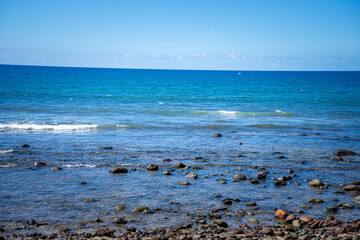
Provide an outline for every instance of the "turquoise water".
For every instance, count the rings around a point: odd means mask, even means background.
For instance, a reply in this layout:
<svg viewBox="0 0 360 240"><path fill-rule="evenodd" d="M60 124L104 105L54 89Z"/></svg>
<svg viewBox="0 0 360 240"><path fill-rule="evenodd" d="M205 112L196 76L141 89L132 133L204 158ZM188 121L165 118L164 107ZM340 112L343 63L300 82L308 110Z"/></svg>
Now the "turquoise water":
<svg viewBox="0 0 360 240"><path fill-rule="evenodd" d="M134 225L146 228L190 221L183 213L203 213L222 206L221 200L214 198L214 194L219 193L226 197L239 198L242 202L231 206L232 210L245 209L244 204L247 200L256 200L261 208L256 216L263 223L272 222L273 208L280 207L294 211L308 204L306 198L320 194L325 198L335 198L350 203L353 196L348 194L333 196L332 191L337 190L336 185L359 179L359 156L350 157L341 162L333 161L333 150L344 148L360 152L360 72L289 72L146 70L14 66L0 65L0 208L1 222L35 219L55 223L68 223L86 221L102 216L112 217L119 215L137 219ZM187 165L201 167L196 172L200 177L189 186L177 186L176 181L185 179L185 173L193 170L176 171L173 176L162 176L162 170L171 169L179 160ZM255 178L259 170L251 167L265 165L269 173L268 180L256 186L247 182L240 185L231 181L233 175L240 172ZM285 176L287 168L292 168L298 176L285 187L275 188L271 178ZM139 205L165 209L143 219L139 216L134 216L130 209ZM322 178L326 183L335 185L324 191L310 189L304 180L308 178ZM122 166L138 169L123 176L115 176L108 173L112 166ZM309 210L314 217L326 216L325 207L335 204L327 200L320 209ZM350 219L360 212L358 207L350 211L339 211L338 216L344 219ZM160 164L160 172L148 173L145 166L150 163ZM234 216L227 220L233 224L246 221L246 217L238 219ZM113 210L117 204L127 205L127 210L120 212ZM35 161L46 162L46 167L32 167ZM227 184L221 184L216 181L218 177L228 179ZM172 158L174 162L162 163L163 158ZM280 160L274 152L279 152L286 157ZM50 170L55 166L64 167L61 171ZM215 138L210 135L220 132L222 138ZM178 201L181 205L169 206L171 201ZM95 198L96 202L85 202L85 198ZM294 180L303 184L297 187L292 186ZM105 146L112 146L113 150L100 150ZM24 143L29 144L31 148L21 148ZM87 181L88 185L80 185L81 181ZM204 159L193 159L200 156Z"/></svg>

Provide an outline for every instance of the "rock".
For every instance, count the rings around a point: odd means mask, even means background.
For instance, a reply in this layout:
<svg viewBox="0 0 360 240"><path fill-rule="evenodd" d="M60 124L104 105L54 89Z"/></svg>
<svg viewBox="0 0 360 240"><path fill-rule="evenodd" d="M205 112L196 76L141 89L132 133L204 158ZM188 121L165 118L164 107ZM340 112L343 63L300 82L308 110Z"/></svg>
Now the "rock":
<svg viewBox="0 0 360 240"><path fill-rule="evenodd" d="M293 227L297 228L301 228L301 224L299 220L294 220L292 223Z"/></svg>
<svg viewBox="0 0 360 240"><path fill-rule="evenodd" d="M255 225L259 224L259 221L257 219L253 218L249 218L248 221L250 223Z"/></svg>
<svg viewBox="0 0 360 240"><path fill-rule="evenodd" d="M188 178L193 179L198 179L198 175L195 173L189 173L185 176Z"/></svg>
<svg viewBox="0 0 360 240"><path fill-rule="evenodd" d="M301 218L299 219L301 222L308 223L313 221L313 219L309 217L305 216L301 216L303 217L299 217Z"/></svg>
<svg viewBox="0 0 360 240"><path fill-rule="evenodd" d="M256 179L251 179L250 183L253 184L259 184L260 182Z"/></svg>
<svg viewBox="0 0 360 240"><path fill-rule="evenodd" d="M84 181L79 184L83 185L86 185L87 183L88 182Z"/></svg>
<svg viewBox="0 0 360 240"><path fill-rule="evenodd" d="M120 217L117 217L113 219L113 223L116 224L125 224L128 222L126 220Z"/></svg>
<svg viewBox="0 0 360 240"><path fill-rule="evenodd" d="M176 164L176 168L180 168L181 169L186 167L186 165L182 164L184 163L179 162Z"/></svg>
<svg viewBox="0 0 360 240"><path fill-rule="evenodd" d="M318 198L312 198L308 199L308 202L311 203L324 203L324 201L322 199Z"/></svg>
<svg viewBox="0 0 360 240"><path fill-rule="evenodd" d="M337 190L332 192L335 194L346 194L344 193L346 192Z"/></svg>
<svg viewBox="0 0 360 240"><path fill-rule="evenodd" d="M294 170L290 169L286 169L288 170L285 172L290 173L294 173Z"/></svg>
<svg viewBox="0 0 360 240"><path fill-rule="evenodd" d="M220 219L216 219L213 221L213 225L214 224L220 227L227 228L228 226L228 224L224 221Z"/></svg>
<svg viewBox="0 0 360 240"><path fill-rule="evenodd" d="M187 181L178 181L177 184L184 185L189 185L191 184Z"/></svg>
<svg viewBox="0 0 360 240"><path fill-rule="evenodd" d="M280 209L276 211L275 216L277 218L285 219L286 218L288 214L284 211L284 210Z"/></svg>
<svg viewBox="0 0 360 240"><path fill-rule="evenodd" d="M216 198L220 198L221 196L221 194L216 194L215 196Z"/></svg>
<svg viewBox="0 0 360 240"><path fill-rule="evenodd" d="M329 213L336 213L338 211L338 207L337 206L334 206L326 208L326 211Z"/></svg>
<svg viewBox="0 0 360 240"><path fill-rule="evenodd" d="M357 153L350 150L342 149L338 150L336 150L335 153L337 156L346 156L353 155L357 155Z"/></svg>
<svg viewBox="0 0 360 240"><path fill-rule="evenodd" d="M354 203L358 205L360 205L360 196L356 197L352 200L353 202Z"/></svg>
<svg viewBox="0 0 360 240"><path fill-rule="evenodd" d="M147 167L147 170L150 171L155 171L159 170L159 167L157 165L153 164L149 164Z"/></svg>
<svg viewBox="0 0 360 240"><path fill-rule="evenodd" d="M314 179L309 182L309 186L314 187L319 187L324 185L322 181L319 179Z"/></svg>
<svg viewBox="0 0 360 240"><path fill-rule="evenodd" d="M89 198L85 199L85 202L93 202L97 201L93 198Z"/></svg>
<svg viewBox="0 0 360 240"><path fill-rule="evenodd" d="M285 218L285 222L288 223L292 223L294 219L295 221L296 217L294 214L292 214L290 215Z"/></svg>
<svg viewBox="0 0 360 240"><path fill-rule="evenodd" d="M46 166L46 163L42 162L34 162L34 164L32 164L36 167L39 167Z"/></svg>
<svg viewBox="0 0 360 240"><path fill-rule="evenodd" d="M165 170L162 174L165 175L172 175L172 174L169 170Z"/></svg>
<svg viewBox="0 0 360 240"><path fill-rule="evenodd" d="M20 147L25 148L31 147L31 146L27 144L24 144Z"/></svg>
<svg viewBox="0 0 360 240"><path fill-rule="evenodd" d="M299 182L294 182L294 184L293 182L294 186L300 186L302 184Z"/></svg>
<svg viewBox="0 0 360 240"><path fill-rule="evenodd" d="M238 182L236 181L246 180L246 176L243 174L237 174L233 176L233 181Z"/></svg>
<svg viewBox="0 0 360 240"><path fill-rule="evenodd" d="M354 185L347 185L342 188L344 191L359 191L360 189L358 186Z"/></svg>
<svg viewBox="0 0 360 240"><path fill-rule="evenodd" d="M96 231L95 229L93 236L97 237L101 237L105 236L109 237L114 236L112 235L116 232L114 230L102 229L97 229Z"/></svg>
<svg viewBox="0 0 360 240"><path fill-rule="evenodd" d="M122 173L126 173L129 171L125 168L119 167L114 167L116 168L112 168L109 172L115 174Z"/></svg>
<svg viewBox="0 0 360 240"><path fill-rule="evenodd" d="M58 166L50 168L55 171L61 170L64 169Z"/></svg>
<svg viewBox="0 0 360 240"><path fill-rule="evenodd" d="M216 133L211 136L215 137L222 137L222 134L218 133Z"/></svg>
<svg viewBox="0 0 360 240"><path fill-rule="evenodd" d="M252 201L245 203L245 206L256 206L257 205L256 202Z"/></svg>
<svg viewBox="0 0 360 240"><path fill-rule="evenodd" d="M353 205L345 203L343 206L342 204L342 208L347 209L352 209L355 207Z"/></svg>
<svg viewBox="0 0 360 240"><path fill-rule="evenodd" d="M142 206L135 208L130 211L135 212L141 213L147 210L150 210L149 207L145 206Z"/></svg>
<svg viewBox="0 0 360 240"><path fill-rule="evenodd" d="M257 178L260 179L266 179L266 177L267 173L265 172L260 172L259 174L258 172Z"/></svg>
<svg viewBox="0 0 360 240"><path fill-rule="evenodd" d="M288 184L284 181L275 181L274 185L275 183L275 186L285 186Z"/></svg>
<svg viewBox="0 0 360 240"><path fill-rule="evenodd" d="M36 225L38 223L33 219L31 219L28 224L31 225Z"/></svg>
<svg viewBox="0 0 360 240"><path fill-rule="evenodd" d="M360 181L356 180L352 180L350 183L350 185L360 185Z"/></svg>
<svg viewBox="0 0 360 240"><path fill-rule="evenodd" d="M163 159L162 162L166 163L167 162L171 162L173 160L171 159Z"/></svg>
<svg viewBox="0 0 360 240"><path fill-rule="evenodd" d="M120 204L121 205L117 205L116 207L116 211L117 210L121 211L125 209L125 206Z"/></svg>
<svg viewBox="0 0 360 240"><path fill-rule="evenodd" d="M224 199L223 202L224 205L232 205L232 200L230 199Z"/></svg>
<svg viewBox="0 0 360 240"><path fill-rule="evenodd" d="M106 150L110 150L114 148L112 147L99 147L99 149Z"/></svg>
<svg viewBox="0 0 360 240"><path fill-rule="evenodd" d="M274 230L273 232L272 228L268 227L266 227L259 231L260 234L272 236L274 235Z"/></svg>
<svg viewBox="0 0 360 240"><path fill-rule="evenodd" d="M129 227L125 229L127 230L125 231L130 232L135 232L138 230L134 227Z"/></svg>

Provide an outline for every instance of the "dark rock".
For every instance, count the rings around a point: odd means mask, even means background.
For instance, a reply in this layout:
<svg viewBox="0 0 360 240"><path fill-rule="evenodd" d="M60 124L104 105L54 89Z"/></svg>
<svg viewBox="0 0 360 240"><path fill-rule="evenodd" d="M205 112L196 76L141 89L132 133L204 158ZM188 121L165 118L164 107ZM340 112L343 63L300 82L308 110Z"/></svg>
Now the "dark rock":
<svg viewBox="0 0 360 240"><path fill-rule="evenodd" d="M294 173L294 170L290 169L286 169L288 170L285 172L290 173Z"/></svg>
<svg viewBox="0 0 360 240"><path fill-rule="evenodd" d="M360 189L358 186L354 185L347 185L342 188L344 191L359 191Z"/></svg>
<svg viewBox="0 0 360 240"><path fill-rule="evenodd" d="M20 147L25 148L31 147L31 146L27 144L24 144Z"/></svg>
<svg viewBox="0 0 360 240"><path fill-rule="evenodd" d="M274 235L274 230L273 232L272 228L268 227L266 227L259 231L260 234L272 236Z"/></svg>
<svg viewBox="0 0 360 240"><path fill-rule="evenodd" d="M112 168L109 172L114 174L121 173L126 173L129 171L125 168L119 167L114 167L116 168Z"/></svg>
<svg viewBox="0 0 360 240"><path fill-rule="evenodd" d="M31 219L28 224L31 225L36 225L38 223L33 219Z"/></svg>
<svg viewBox="0 0 360 240"><path fill-rule="evenodd" d="M350 183L350 185L360 185L360 181L356 180L352 180Z"/></svg>
<svg viewBox="0 0 360 240"><path fill-rule="evenodd" d="M135 208L130 211L135 212L141 213L147 210L150 210L149 207L145 206L142 206Z"/></svg>
<svg viewBox="0 0 360 240"><path fill-rule="evenodd" d="M177 184L184 185L189 185L191 184L187 181L178 181Z"/></svg>
<svg viewBox="0 0 360 240"><path fill-rule="evenodd" d="M220 227L227 228L228 226L228 224L224 221L220 219L217 219L213 221L214 224Z"/></svg>
<svg viewBox="0 0 360 240"><path fill-rule="evenodd" d="M279 159L284 159L286 157L282 155L277 157Z"/></svg>
<svg viewBox="0 0 360 240"><path fill-rule="evenodd" d="M181 169L186 167L186 165L182 164L184 163L178 162L176 165L176 167Z"/></svg>
<svg viewBox="0 0 360 240"><path fill-rule="evenodd" d="M342 149L338 150L336 150L335 153L337 156L346 156L353 155L357 155L357 153L350 150Z"/></svg>
<svg viewBox="0 0 360 240"><path fill-rule="evenodd" d="M138 230L134 227L129 227L125 229L127 230L125 231L130 232L135 232Z"/></svg>
<svg viewBox="0 0 360 240"><path fill-rule="evenodd" d="M93 198L89 198L85 199L85 202L93 202L97 201Z"/></svg>
<svg viewBox="0 0 360 240"><path fill-rule="evenodd" d="M165 170L162 174L165 175L172 175L172 174L169 170Z"/></svg>
<svg viewBox="0 0 360 240"><path fill-rule="evenodd" d="M259 224L259 221L257 219L253 218L249 218L248 221L250 223L255 225Z"/></svg>
<svg viewBox="0 0 360 240"><path fill-rule="evenodd" d="M79 184L85 185L88 183L85 181L84 181Z"/></svg>
<svg viewBox="0 0 360 240"><path fill-rule="evenodd" d="M311 203L324 203L324 201L322 199L318 198L312 198L308 199L308 202Z"/></svg>
<svg viewBox="0 0 360 240"><path fill-rule="evenodd" d="M222 134L218 133L211 135L214 137L222 137Z"/></svg>
<svg viewBox="0 0 360 240"><path fill-rule="evenodd" d="M245 206L256 206L256 202L252 201L245 203Z"/></svg>
<svg viewBox="0 0 360 240"><path fill-rule="evenodd" d="M121 211L125 209L125 206L121 204L117 205L115 209L119 211Z"/></svg>
<svg viewBox="0 0 360 240"><path fill-rule="evenodd" d="M246 176L243 174L237 174L233 176L233 181L238 182L236 181L246 180Z"/></svg>
<svg viewBox="0 0 360 240"><path fill-rule="evenodd" d="M322 181L319 179L314 179L309 182L309 186L314 187L319 187L324 185Z"/></svg>
<svg viewBox="0 0 360 240"><path fill-rule="evenodd" d="M185 175L187 176L185 177L192 179L198 179L198 175L195 173L189 173Z"/></svg>
<svg viewBox="0 0 360 240"><path fill-rule="evenodd" d="M353 202L354 203L358 205L360 205L360 196L356 197L352 200Z"/></svg>
<svg viewBox="0 0 360 240"><path fill-rule="evenodd" d="M99 147L99 149L108 150L110 150L114 148L112 147Z"/></svg>
<svg viewBox="0 0 360 240"><path fill-rule="evenodd" d="M109 237L114 236L112 235L116 232L114 230L102 229L97 229L96 231L95 229L93 236L96 237L101 237L105 236Z"/></svg>
<svg viewBox="0 0 360 240"><path fill-rule="evenodd" d="M275 186L285 186L288 184L284 181L275 181Z"/></svg>
<svg viewBox="0 0 360 240"><path fill-rule="evenodd" d="M157 165L153 164L149 164L147 167L147 170L150 171L155 171L159 170L159 167Z"/></svg>
<svg viewBox="0 0 360 240"><path fill-rule="evenodd" d="M260 172L259 174L258 172L257 178L260 179L266 179L267 173L265 172Z"/></svg>
<svg viewBox="0 0 360 240"><path fill-rule="evenodd" d="M224 205L232 205L232 200L230 199L224 199L223 202Z"/></svg>
<svg viewBox="0 0 360 240"><path fill-rule="evenodd" d="M126 224L127 222L124 218L118 217L117 217L113 219L113 223L116 224Z"/></svg>
<svg viewBox="0 0 360 240"><path fill-rule="evenodd" d="M329 213L336 213L338 211L338 207L337 206L334 206L326 208L326 211Z"/></svg>
<svg viewBox="0 0 360 240"><path fill-rule="evenodd" d="M39 167L46 166L46 163L42 162L34 162L34 164L32 164L36 167Z"/></svg>
<svg viewBox="0 0 360 240"><path fill-rule="evenodd" d="M259 184L259 181L257 179L253 179L249 182L252 184Z"/></svg>
<svg viewBox="0 0 360 240"><path fill-rule="evenodd" d="M173 160L169 159L163 159L162 162L166 163L167 162L171 162Z"/></svg>
<svg viewBox="0 0 360 240"><path fill-rule="evenodd" d="M221 194L216 194L215 196L216 198L220 198L221 196Z"/></svg>
<svg viewBox="0 0 360 240"><path fill-rule="evenodd" d="M52 167L51 169L56 171L64 169L58 166L55 167Z"/></svg>

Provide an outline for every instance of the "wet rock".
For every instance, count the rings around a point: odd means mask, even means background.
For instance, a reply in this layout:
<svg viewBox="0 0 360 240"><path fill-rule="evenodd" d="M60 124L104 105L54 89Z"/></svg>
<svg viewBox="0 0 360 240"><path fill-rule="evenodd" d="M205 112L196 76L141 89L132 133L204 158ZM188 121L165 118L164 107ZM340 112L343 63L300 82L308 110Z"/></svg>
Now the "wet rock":
<svg viewBox="0 0 360 240"><path fill-rule="evenodd" d="M220 198L221 196L221 194L216 194L215 196L216 198Z"/></svg>
<svg viewBox="0 0 360 240"><path fill-rule="evenodd" d="M97 201L93 198L89 198L85 199L85 202L93 202Z"/></svg>
<svg viewBox="0 0 360 240"><path fill-rule="evenodd" d="M147 166L147 170L150 171L155 171L159 170L159 167L155 164L150 164Z"/></svg>
<svg viewBox="0 0 360 240"><path fill-rule="evenodd" d="M33 219L31 219L28 224L31 225L36 225L38 223Z"/></svg>
<svg viewBox="0 0 360 240"><path fill-rule="evenodd" d="M256 202L252 201L245 203L245 206L256 206L257 205Z"/></svg>
<svg viewBox="0 0 360 240"><path fill-rule="evenodd" d="M216 133L211 136L215 137L222 137L222 134L218 133Z"/></svg>
<svg viewBox="0 0 360 240"><path fill-rule="evenodd" d="M281 156L277 156L278 159L284 159L286 157L282 155Z"/></svg>
<svg viewBox="0 0 360 240"><path fill-rule="evenodd" d="M305 216L301 216L303 217L299 217L301 218L299 219L301 222L308 223L313 221L313 219L309 217Z"/></svg>
<svg viewBox="0 0 360 240"><path fill-rule="evenodd" d="M167 162L171 162L173 160L169 159L163 159L162 162L167 163Z"/></svg>
<svg viewBox="0 0 360 240"><path fill-rule="evenodd" d="M167 170L166 170L161 174L166 175L172 175L171 171Z"/></svg>
<svg viewBox="0 0 360 240"><path fill-rule="evenodd" d="M186 165L181 162L178 162L175 167L181 169L186 167Z"/></svg>
<svg viewBox="0 0 360 240"><path fill-rule="evenodd" d="M192 179L198 179L198 175L195 173L188 173L186 176L187 178Z"/></svg>
<svg viewBox="0 0 360 240"><path fill-rule="evenodd" d="M360 185L360 181L356 180L352 180L350 183L350 185Z"/></svg>
<svg viewBox="0 0 360 240"><path fill-rule="evenodd" d="M336 213L338 211L338 207L337 206L334 206L326 208L326 211L329 213Z"/></svg>
<svg viewBox="0 0 360 240"><path fill-rule="evenodd" d="M106 150L110 150L114 148L112 147L99 147L99 149Z"/></svg>
<svg viewBox="0 0 360 240"><path fill-rule="evenodd" d="M116 168L112 168L109 172L115 174L122 173L126 173L129 171L125 168L121 167L114 167Z"/></svg>
<svg viewBox="0 0 360 240"><path fill-rule="evenodd" d="M347 185L342 188L344 191L359 191L360 189L358 186L354 185Z"/></svg>
<svg viewBox="0 0 360 240"><path fill-rule="evenodd" d="M214 221L213 219L213 224L214 224L220 227L227 228L228 226L228 224L224 221L220 219L215 219Z"/></svg>
<svg viewBox="0 0 360 240"><path fill-rule="evenodd" d="M86 185L87 183L88 182L84 181L79 184L83 185Z"/></svg>
<svg viewBox="0 0 360 240"><path fill-rule="evenodd" d="M233 176L233 181L238 182L236 181L246 180L246 176L243 174L237 174Z"/></svg>
<svg viewBox="0 0 360 240"><path fill-rule="evenodd" d="M113 219L113 223L116 224L126 224L127 222L124 218L118 217L117 217Z"/></svg>
<svg viewBox="0 0 360 240"><path fill-rule="evenodd" d="M190 182L186 181L178 181L177 184L184 185L190 185Z"/></svg>
<svg viewBox="0 0 360 240"><path fill-rule="evenodd" d="M309 186L314 187L319 187L324 185L322 181L319 179L314 179L309 182Z"/></svg>
<svg viewBox="0 0 360 240"><path fill-rule="evenodd" d="M31 147L31 146L27 144L24 144L20 147L25 148Z"/></svg>
<svg viewBox="0 0 360 240"><path fill-rule="evenodd" d="M109 237L114 236L112 235L116 232L114 230L102 229L97 229L96 231L95 229L93 236L96 237L103 237L105 236Z"/></svg>
<svg viewBox="0 0 360 240"><path fill-rule="evenodd" d="M246 211L246 215L251 216L255 215L255 213L251 211Z"/></svg>
<svg viewBox="0 0 360 240"><path fill-rule="evenodd" d="M274 232L272 228L268 227L264 227L263 229L259 231L260 234L272 236L274 235Z"/></svg>
<svg viewBox="0 0 360 240"><path fill-rule="evenodd" d="M34 164L32 164L36 167L41 167L46 166L46 163L42 162L34 162Z"/></svg>
<svg viewBox="0 0 360 240"><path fill-rule="evenodd" d="M275 217L278 218L285 219L286 218L288 214L283 210L282 209L278 209L275 214Z"/></svg>
<svg viewBox="0 0 360 240"><path fill-rule="evenodd" d="M300 186L302 184L299 182L294 182L294 184L293 182L294 186Z"/></svg>
<svg viewBox="0 0 360 240"><path fill-rule="evenodd" d="M260 182L256 179L251 179L250 183L253 184L259 184Z"/></svg>
<svg viewBox="0 0 360 240"><path fill-rule="evenodd" d="M141 213L147 210L150 210L149 207L145 206L142 206L135 208L130 211L135 212Z"/></svg>
<svg viewBox="0 0 360 240"><path fill-rule="evenodd" d="M332 192L335 194L346 194L344 193L346 192L337 190Z"/></svg>
<svg viewBox="0 0 360 240"><path fill-rule="evenodd" d="M125 209L125 206L121 204L116 206L116 210L117 210L121 211Z"/></svg>
<svg viewBox="0 0 360 240"><path fill-rule="evenodd" d="M290 169L287 169L286 172L289 173L294 173L294 170Z"/></svg>
<svg viewBox="0 0 360 240"><path fill-rule="evenodd" d="M55 171L61 170L64 169L58 166L50 168Z"/></svg>
<svg viewBox="0 0 360 240"><path fill-rule="evenodd" d="M342 204L342 208L347 209L352 209L355 207L353 205L345 203L343 206Z"/></svg>
<svg viewBox="0 0 360 240"><path fill-rule="evenodd" d="M275 181L274 185L275 183L275 186L285 186L288 184L284 181Z"/></svg>
<svg viewBox="0 0 360 240"><path fill-rule="evenodd" d="M336 150L335 153L337 156L346 156L353 155L357 155L357 153L353 151L344 149L339 149L341 150Z"/></svg>
<svg viewBox="0 0 360 240"><path fill-rule="evenodd" d="M288 223L292 223L296 218L297 217L293 214L290 215L285 218L285 222Z"/></svg>
<svg viewBox="0 0 360 240"><path fill-rule="evenodd" d="M262 172L258 173L257 177L259 180L262 179L266 179L267 173L265 172Z"/></svg>
<svg viewBox="0 0 360 240"><path fill-rule="evenodd" d="M249 218L248 221L250 223L255 225L259 224L259 221L257 219L253 218Z"/></svg>
<svg viewBox="0 0 360 240"><path fill-rule="evenodd" d="M322 199L318 198L312 198L308 199L308 202L311 203L324 203L324 201Z"/></svg>
<svg viewBox="0 0 360 240"><path fill-rule="evenodd" d="M293 227L297 228L301 228L301 224L299 220L294 220L292 223Z"/></svg>
<svg viewBox="0 0 360 240"><path fill-rule="evenodd" d="M354 203L358 205L360 205L360 196L356 197L352 200L353 202Z"/></svg>
<svg viewBox="0 0 360 240"><path fill-rule="evenodd" d="M223 202L224 205L232 205L232 200L230 199L224 199Z"/></svg>

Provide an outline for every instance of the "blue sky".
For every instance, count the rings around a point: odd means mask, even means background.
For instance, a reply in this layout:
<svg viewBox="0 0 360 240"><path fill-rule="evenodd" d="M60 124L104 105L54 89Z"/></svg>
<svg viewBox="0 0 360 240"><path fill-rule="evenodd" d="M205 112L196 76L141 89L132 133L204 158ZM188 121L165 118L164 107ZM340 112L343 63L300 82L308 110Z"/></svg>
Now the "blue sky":
<svg viewBox="0 0 360 240"><path fill-rule="evenodd" d="M102 67L125 68L253 70L360 70L360 0L205 0L70 0L0 0L0 64Z"/></svg>

